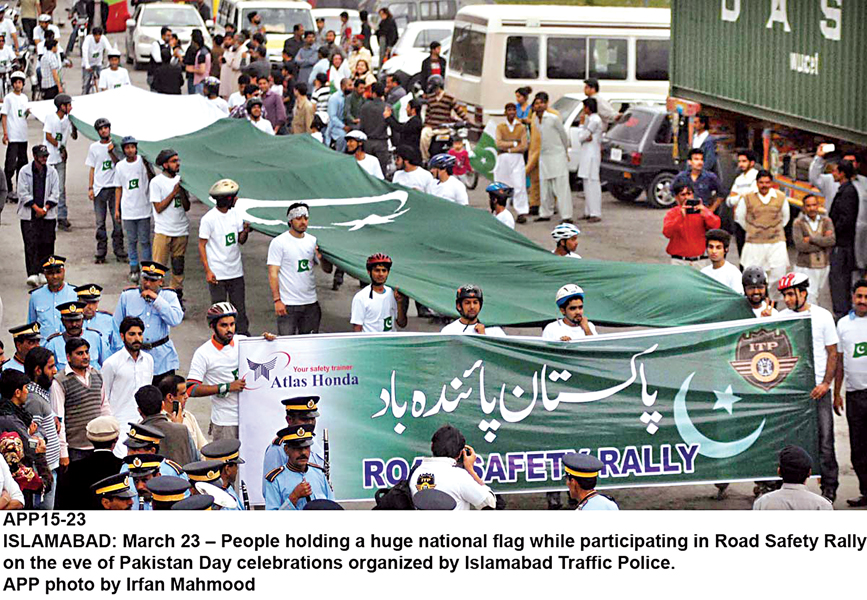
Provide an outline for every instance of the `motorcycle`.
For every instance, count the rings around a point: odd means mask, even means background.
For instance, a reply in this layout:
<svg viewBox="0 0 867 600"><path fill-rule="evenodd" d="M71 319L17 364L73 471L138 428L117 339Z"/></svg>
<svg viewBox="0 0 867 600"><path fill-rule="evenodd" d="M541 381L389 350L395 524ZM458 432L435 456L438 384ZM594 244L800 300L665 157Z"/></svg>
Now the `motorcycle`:
<svg viewBox="0 0 867 600"><path fill-rule="evenodd" d="M80 53L83 42L87 35L89 20L87 14L85 1L81 0L73 6L66 9L71 25L71 30L66 50L66 56L71 57L74 49L77 45Z"/></svg>

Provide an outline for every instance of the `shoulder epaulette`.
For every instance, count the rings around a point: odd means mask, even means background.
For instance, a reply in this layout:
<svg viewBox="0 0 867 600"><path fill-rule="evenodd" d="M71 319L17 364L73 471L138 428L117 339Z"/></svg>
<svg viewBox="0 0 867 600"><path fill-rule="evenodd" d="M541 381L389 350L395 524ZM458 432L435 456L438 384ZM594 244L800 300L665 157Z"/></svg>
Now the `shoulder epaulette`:
<svg viewBox="0 0 867 600"><path fill-rule="evenodd" d="M271 444L277 446L275 445L280 445L279 442L280 437L276 437L272 440Z"/></svg>
<svg viewBox="0 0 867 600"><path fill-rule="evenodd" d="M113 317L113 314L107 311L102 310L98 310L95 312L107 315Z"/></svg>
<svg viewBox="0 0 867 600"><path fill-rule="evenodd" d="M308 467L311 467L324 471L324 467L314 463L310 462L308 462Z"/></svg>
<svg viewBox="0 0 867 600"><path fill-rule="evenodd" d="M56 332L52 334L45 340L48 341L49 341L57 337L62 335L62 333L60 332Z"/></svg>
<svg viewBox="0 0 867 600"><path fill-rule="evenodd" d="M281 466L274 469L265 475L265 479L269 482L273 482L278 475L284 470L285 466Z"/></svg>
<svg viewBox="0 0 867 600"><path fill-rule="evenodd" d="M101 332L98 330L90 328L85 328L86 331L90 331L95 333L101 337L103 336L102 332Z"/></svg>
<svg viewBox="0 0 867 600"><path fill-rule="evenodd" d="M122 291L122 293L132 290L137 290L140 288L137 286L127 286L129 287L125 287Z"/></svg>
<svg viewBox="0 0 867 600"><path fill-rule="evenodd" d="M28 291L28 294L31 294L38 290L43 288L46 285L41 285L37 287Z"/></svg>
<svg viewBox="0 0 867 600"><path fill-rule="evenodd" d="M178 476L179 475L183 473L183 469L180 465L173 461L169 459L164 459L164 462L177 472Z"/></svg>

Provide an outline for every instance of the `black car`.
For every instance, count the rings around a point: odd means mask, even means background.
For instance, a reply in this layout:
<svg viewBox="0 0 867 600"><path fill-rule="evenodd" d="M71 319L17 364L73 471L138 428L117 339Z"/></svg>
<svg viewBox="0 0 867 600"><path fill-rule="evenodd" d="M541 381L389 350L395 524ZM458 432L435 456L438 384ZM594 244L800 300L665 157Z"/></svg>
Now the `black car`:
<svg viewBox="0 0 867 600"><path fill-rule="evenodd" d="M674 156L674 138L670 115L664 107L638 106L627 110L610 128L603 138L600 179L607 182L608 190L618 199L625 202L632 202L639 198L642 192L646 192L648 203L657 208L670 208L675 202L670 192L670 185L675 175L684 168Z"/></svg>

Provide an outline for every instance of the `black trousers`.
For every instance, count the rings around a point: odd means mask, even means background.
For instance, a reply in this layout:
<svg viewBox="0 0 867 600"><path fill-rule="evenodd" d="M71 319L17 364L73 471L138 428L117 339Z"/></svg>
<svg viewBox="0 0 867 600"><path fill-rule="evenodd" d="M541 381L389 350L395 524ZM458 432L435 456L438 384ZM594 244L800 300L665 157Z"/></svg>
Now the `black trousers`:
<svg viewBox="0 0 867 600"><path fill-rule="evenodd" d="M54 249L56 234L56 219L42 219L24 220L20 221L25 253L25 265L28 276L37 275L41 272L41 266L46 258L54 253Z"/></svg>
<svg viewBox="0 0 867 600"><path fill-rule="evenodd" d="M26 142L9 142L7 149L4 168L7 186L7 190L10 194L14 189L13 182L21 168L27 164L27 155L28 143Z"/></svg>
<svg viewBox="0 0 867 600"><path fill-rule="evenodd" d="M236 326L236 333L245 335L249 335L249 323L246 313L245 290L245 284L244 277L232 279L219 281L216 285L208 284L212 304L227 301L231 303L237 311Z"/></svg>
<svg viewBox="0 0 867 600"><path fill-rule="evenodd" d="M867 390L846 391L846 415L849 428L849 435L852 465L858 479L861 496L867 496Z"/></svg>
<svg viewBox="0 0 867 600"><path fill-rule="evenodd" d="M832 249L830 259L829 285L832 299L832 305L835 321L848 314L851 308L852 287L852 274L856 268L854 248L850 246L838 246Z"/></svg>
<svg viewBox="0 0 867 600"><path fill-rule="evenodd" d="M387 169L389 156L388 155L388 142L384 139L370 139L365 142L365 152L376 157L380 164L382 172L384 175Z"/></svg>
<svg viewBox="0 0 867 600"><path fill-rule="evenodd" d="M277 317L278 335L301 335L317 333L319 328L321 317L321 310L319 302L306 305L290 305L286 306L287 315Z"/></svg>

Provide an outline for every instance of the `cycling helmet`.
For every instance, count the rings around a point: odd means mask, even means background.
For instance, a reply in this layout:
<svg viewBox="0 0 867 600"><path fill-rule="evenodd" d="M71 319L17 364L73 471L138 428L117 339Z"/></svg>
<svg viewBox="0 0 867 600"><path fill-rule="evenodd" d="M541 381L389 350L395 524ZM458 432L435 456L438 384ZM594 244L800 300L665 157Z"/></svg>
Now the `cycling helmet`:
<svg viewBox="0 0 867 600"><path fill-rule="evenodd" d="M220 82L218 78L212 76L205 79L204 84L203 91L205 96L213 94L219 94Z"/></svg>
<svg viewBox="0 0 867 600"><path fill-rule="evenodd" d="M506 184L499 182L494 182L486 187L486 191L491 199L496 201L499 205L506 206L508 199L512 198L514 194L514 189Z"/></svg>
<svg viewBox="0 0 867 600"><path fill-rule="evenodd" d="M117 49L113 48L108 50L107 54L107 58L109 58L109 59L113 57L120 58L122 55L120 51Z"/></svg>
<svg viewBox="0 0 867 600"><path fill-rule="evenodd" d="M179 154L175 150L168 148L160 151L157 156L155 161L158 166L162 167L167 161Z"/></svg>
<svg viewBox="0 0 867 600"><path fill-rule="evenodd" d="M60 108L63 104L72 104L72 99L69 95L65 94L58 94L54 99L54 104L56 108Z"/></svg>
<svg viewBox="0 0 867 600"><path fill-rule="evenodd" d="M253 97L248 100L246 104L246 109L249 113L252 109L252 107L257 105L263 108L263 101L258 97Z"/></svg>
<svg viewBox="0 0 867 600"><path fill-rule="evenodd" d="M104 127L111 127L110 121L106 118L98 118L94 124L94 128L97 132L98 130Z"/></svg>
<svg viewBox="0 0 867 600"><path fill-rule="evenodd" d="M554 228L551 233L553 239L558 242L562 240L570 239L580 234L579 228L573 224L569 223L561 223Z"/></svg>
<svg viewBox="0 0 867 600"><path fill-rule="evenodd" d="M429 168L446 169L453 168L456 163L455 157L451 155L443 153L435 156L430 159L429 164Z"/></svg>
<svg viewBox="0 0 867 600"><path fill-rule="evenodd" d="M438 89L443 89L444 85L444 81L441 75L431 75L428 79L426 83L426 92L430 94L434 93Z"/></svg>
<svg viewBox="0 0 867 600"><path fill-rule="evenodd" d="M758 266L750 266L745 269L742 276L742 284L744 288L751 286L767 286L767 279L764 270Z"/></svg>
<svg viewBox="0 0 867 600"><path fill-rule="evenodd" d="M566 284L559 289L556 295L556 305L561 308L569 303L573 298L579 298L583 300L584 296L584 290L579 286L575 284Z"/></svg>
<svg viewBox="0 0 867 600"><path fill-rule="evenodd" d="M366 267L369 272L377 265L384 265L390 270L393 263L392 259L388 256L382 253L377 253L368 257L366 263Z"/></svg>
<svg viewBox="0 0 867 600"><path fill-rule="evenodd" d="M131 136L126 136L122 138L121 143L121 148L122 148L128 145L133 145L137 146L138 144L137 140L135 137Z"/></svg>
<svg viewBox="0 0 867 600"><path fill-rule="evenodd" d="M215 322L224 317L237 315L237 309L229 302L224 301L211 305L207 312L207 318L209 325L213 325Z"/></svg>
<svg viewBox="0 0 867 600"><path fill-rule="evenodd" d="M23 81L26 81L26 75L21 71L14 71L10 76L10 81L14 81L13 82L17 79L19 79Z"/></svg>
<svg viewBox="0 0 867 600"><path fill-rule="evenodd" d="M806 290L809 286L809 278L806 274L793 272L785 275L778 281L778 291L782 292L788 289L793 288L802 290Z"/></svg>
<svg viewBox="0 0 867 600"><path fill-rule="evenodd" d="M353 139L359 142L362 142L368 139L366 134L359 130L352 130L345 135L345 138L349 139Z"/></svg>
<svg viewBox="0 0 867 600"><path fill-rule="evenodd" d="M479 286L472 284L467 285L464 285L458 288L456 295L456 303L458 307L460 307L461 301L468 298L478 298L481 307L483 303L483 294L482 290Z"/></svg>
<svg viewBox="0 0 867 600"><path fill-rule="evenodd" d="M214 199L225 198L229 198L237 196L239 192L239 184L231 179L221 179L212 185L209 191L209 195Z"/></svg>

